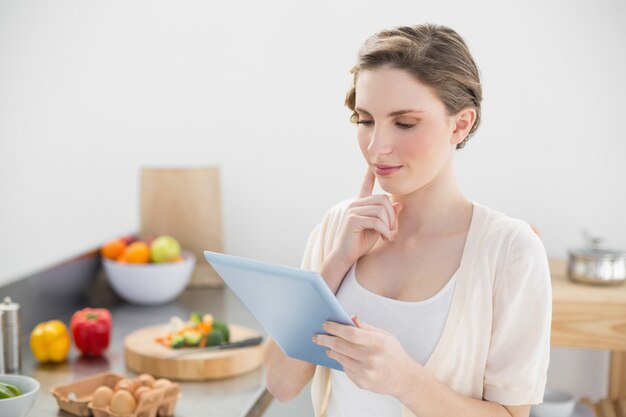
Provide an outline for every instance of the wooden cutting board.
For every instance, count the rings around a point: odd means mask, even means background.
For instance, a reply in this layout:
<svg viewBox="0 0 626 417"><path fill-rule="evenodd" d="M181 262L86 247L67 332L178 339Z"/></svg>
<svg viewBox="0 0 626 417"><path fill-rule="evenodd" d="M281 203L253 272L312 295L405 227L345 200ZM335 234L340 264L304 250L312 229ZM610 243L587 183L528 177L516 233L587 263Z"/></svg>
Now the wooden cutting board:
<svg viewBox="0 0 626 417"><path fill-rule="evenodd" d="M155 376L175 380L204 380L226 378L247 373L259 367L262 362L263 354L267 339L259 345L247 347L208 351L199 351L180 356L175 356L181 352L193 351L193 348L175 349L168 348L155 341L156 337L166 333L167 325L159 325L139 329L126 336L124 340L125 361L128 368L139 373L148 373ZM230 334L230 343L253 337L260 336L258 332L250 328L229 324Z"/></svg>

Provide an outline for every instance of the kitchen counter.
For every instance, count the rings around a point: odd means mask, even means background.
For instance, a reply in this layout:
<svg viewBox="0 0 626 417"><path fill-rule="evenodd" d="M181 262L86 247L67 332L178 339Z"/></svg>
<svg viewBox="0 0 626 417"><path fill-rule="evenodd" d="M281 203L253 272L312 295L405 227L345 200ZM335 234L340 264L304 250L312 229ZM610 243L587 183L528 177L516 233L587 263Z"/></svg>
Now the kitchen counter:
<svg viewBox="0 0 626 417"><path fill-rule="evenodd" d="M261 327L229 289L224 289L195 289L186 291L172 303L163 306L149 307L142 307L121 303L110 308L113 318L113 330L111 344L104 357L95 359L82 358L73 345L67 361L60 364L38 364L32 356L27 339L22 342L23 361L22 374L32 376L38 380L42 386L34 407L28 415L33 417L62 416L67 417L72 415L59 410L57 403L50 391L54 387L66 384L99 372L110 370L116 371L132 376L138 375L125 367L123 341L126 335L139 328L152 325L167 323L170 317L175 315L186 319L192 311L212 314L217 318L227 322L252 328L267 336ZM179 382L182 396L176 404L175 417L189 417L204 416L229 417L260 416L272 400L272 396L265 389L264 371L261 367L250 373L227 379L197 382ZM71 316L59 317L67 324Z"/></svg>
<svg viewBox="0 0 626 417"><path fill-rule="evenodd" d="M252 328L268 336L229 289L195 289L186 291L171 304L154 307L142 307L130 305L111 298L110 289L103 285L88 286L99 265L96 256L87 256L36 275L3 289L4 294L33 307L21 309L23 330L32 329L37 322L57 318L69 324L70 312L62 315L61 311L74 310L85 305L109 306L113 316L114 326L111 345L103 358L91 359L82 358L73 346L67 361L56 365L40 365L32 358L26 334L22 342L23 362L22 373L37 378L43 386L29 417L72 416L59 411L56 401L50 392L53 387L66 384L96 373L111 370L133 376L137 374L125 368L123 345L123 337L141 327L165 323L174 315L185 318L193 311L209 313L227 322ZM566 279L566 260L554 259L550 261L553 291L552 346L600 349L611 351L609 399L626 399L626 295L626 286L602 287L573 283ZM180 383L182 396L177 403L175 416L180 417L210 416L223 417L247 417L260 416L273 399L265 388L263 368L259 368L247 374L223 380ZM76 277L68 286L68 276ZM86 299L81 300L80 294L86 294Z"/></svg>

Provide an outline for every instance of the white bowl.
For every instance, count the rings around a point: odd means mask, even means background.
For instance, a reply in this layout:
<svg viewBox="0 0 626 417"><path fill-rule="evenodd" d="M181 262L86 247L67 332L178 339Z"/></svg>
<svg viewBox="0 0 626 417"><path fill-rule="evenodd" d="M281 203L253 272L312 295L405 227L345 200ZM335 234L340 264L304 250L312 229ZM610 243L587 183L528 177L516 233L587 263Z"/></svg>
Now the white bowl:
<svg viewBox="0 0 626 417"><path fill-rule="evenodd" d="M0 416L5 417L24 417L31 409L37 397L38 392L40 388L40 383L35 379L27 376L19 375L0 374L0 381L8 383L17 387L22 391L22 394L16 397L5 399L0 399Z"/></svg>
<svg viewBox="0 0 626 417"><path fill-rule="evenodd" d="M192 275L195 266L196 258L191 252L182 251L183 261L177 262L137 264L127 263L122 263L106 259L102 259L108 281L115 292L122 298L130 303L142 305L155 305L167 303L182 293L186 287Z"/></svg>
<svg viewBox="0 0 626 417"><path fill-rule="evenodd" d="M571 394L557 390L545 390L543 401L543 403L532 406L532 415L535 417L568 417L572 414L576 404L576 399Z"/></svg>

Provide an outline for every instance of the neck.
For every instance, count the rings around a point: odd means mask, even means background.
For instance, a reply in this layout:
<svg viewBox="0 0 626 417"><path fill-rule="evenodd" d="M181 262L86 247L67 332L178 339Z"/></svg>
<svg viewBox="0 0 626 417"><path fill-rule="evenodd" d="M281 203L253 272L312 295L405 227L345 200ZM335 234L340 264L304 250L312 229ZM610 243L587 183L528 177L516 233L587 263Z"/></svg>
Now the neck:
<svg viewBox="0 0 626 417"><path fill-rule="evenodd" d="M398 219L399 228L396 240L407 240L453 234L463 231L471 219L472 203L466 198L462 194L454 175L452 157L446 166L430 183L409 194L391 196L392 202L401 202L403 206Z"/></svg>

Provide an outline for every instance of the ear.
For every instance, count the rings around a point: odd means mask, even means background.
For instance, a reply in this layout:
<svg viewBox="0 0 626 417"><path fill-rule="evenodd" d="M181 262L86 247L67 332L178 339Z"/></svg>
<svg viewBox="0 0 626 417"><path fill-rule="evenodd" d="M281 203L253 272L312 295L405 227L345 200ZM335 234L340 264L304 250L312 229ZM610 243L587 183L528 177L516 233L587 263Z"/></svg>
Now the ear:
<svg viewBox="0 0 626 417"><path fill-rule="evenodd" d="M456 145L462 142L468 135L470 131L476 120L476 110L472 108L464 108L455 115L453 121L454 122L452 135L451 138L451 143Z"/></svg>

